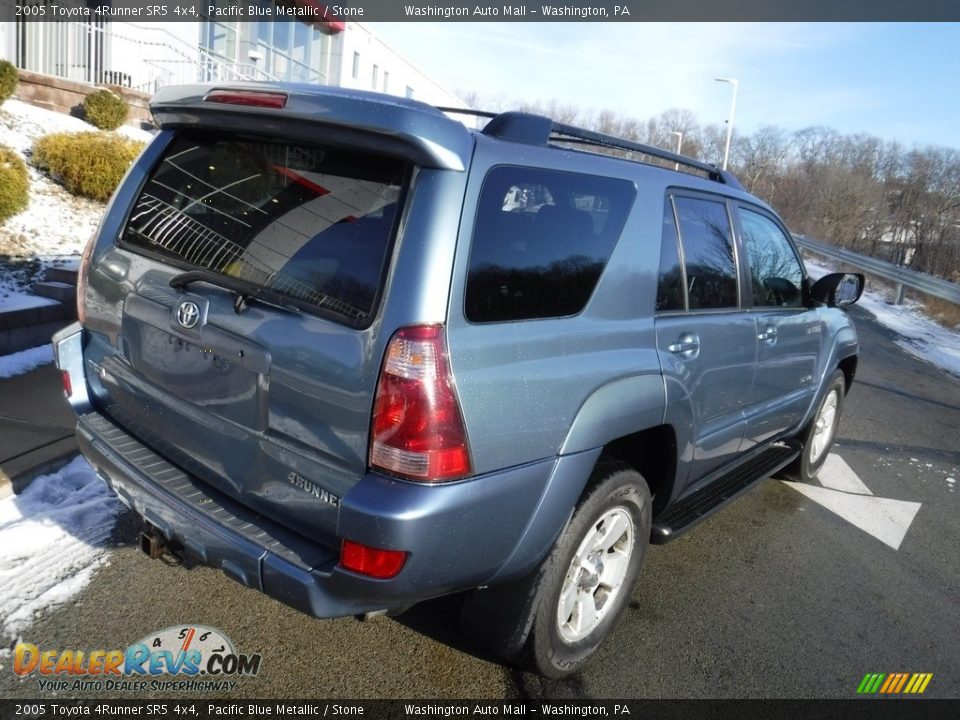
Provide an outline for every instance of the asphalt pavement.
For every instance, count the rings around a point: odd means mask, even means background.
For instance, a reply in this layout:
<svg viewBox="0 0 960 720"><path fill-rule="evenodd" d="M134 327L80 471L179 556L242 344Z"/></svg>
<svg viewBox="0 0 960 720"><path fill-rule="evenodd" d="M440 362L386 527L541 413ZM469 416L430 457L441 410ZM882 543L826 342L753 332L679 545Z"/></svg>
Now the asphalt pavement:
<svg viewBox="0 0 960 720"><path fill-rule="evenodd" d="M459 598L446 598L421 605L396 619L322 621L307 617L206 568L169 567L143 557L134 546L138 525L131 513L122 514L113 533L111 559L72 604L47 612L22 637L44 648L122 648L152 632L173 625L203 624L220 629L241 652L263 654L260 674L242 679L226 697L431 698L853 698L866 672L933 672L926 697L960 697L960 523L960 493L947 478L960 479L960 380L899 350L895 335L854 310L863 346L857 381L847 401L835 449L874 496L921 504L898 549L892 548L778 480L767 480L677 541L650 548L641 578L615 633L584 671L565 681L546 681L500 664L460 637L456 625ZM38 697L37 678L20 681L7 667L0 670L0 696Z"/></svg>

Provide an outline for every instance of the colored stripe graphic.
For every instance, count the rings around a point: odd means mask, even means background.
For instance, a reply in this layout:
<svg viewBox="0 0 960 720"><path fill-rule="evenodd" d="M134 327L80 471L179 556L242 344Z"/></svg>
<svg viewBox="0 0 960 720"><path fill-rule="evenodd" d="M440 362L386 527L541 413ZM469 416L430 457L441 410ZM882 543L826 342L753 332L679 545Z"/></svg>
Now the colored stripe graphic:
<svg viewBox="0 0 960 720"><path fill-rule="evenodd" d="M896 683L899 679L899 674L894 673L889 675L879 691L881 694L885 694L889 692L891 688L895 686Z"/></svg>
<svg viewBox="0 0 960 720"><path fill-rule="evenodd" d="M871 694L877 692L880 686L880 684L887 675L880 673L867 673L864 677L857 691L859 694Z"/></svg>
<svg viewBox="0 0 960 720"><path fill-rule="evenodd" d="M866 673L857 689L857 694L923 694L933 677L933 673Z"/></svg>
<svg viewBox="0 0 960 720"><path fill-rule="evenodd" d="M933 673L922 673L918 675L918 679L916 684L911 693L922 694L933 677Z"/></svg>

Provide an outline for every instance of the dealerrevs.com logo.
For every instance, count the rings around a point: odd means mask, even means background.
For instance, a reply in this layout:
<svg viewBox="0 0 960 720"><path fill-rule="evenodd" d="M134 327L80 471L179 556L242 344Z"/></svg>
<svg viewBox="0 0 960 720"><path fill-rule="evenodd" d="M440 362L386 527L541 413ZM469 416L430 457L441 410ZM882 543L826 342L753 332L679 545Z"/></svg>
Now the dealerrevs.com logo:
<svg viewBox="0 0 960 720"><path fill-rule="evenodd" d="M214 628L200 625L171 626L150 635L124 649L106 650L42 649L32 643L20 643L15 647L13 669L21 677L37 676L40 691L196 691L233 690L238 683L234 678L256 676L261 668L261 654L242 654L237 652L229 638Z"/></svg>

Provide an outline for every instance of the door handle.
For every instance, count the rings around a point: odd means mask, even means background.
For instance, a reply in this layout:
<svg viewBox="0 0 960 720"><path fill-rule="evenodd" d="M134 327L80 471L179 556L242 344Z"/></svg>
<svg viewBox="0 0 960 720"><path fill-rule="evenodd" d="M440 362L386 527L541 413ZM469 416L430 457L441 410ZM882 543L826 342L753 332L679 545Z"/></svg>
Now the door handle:
<svg viewBox="0 0 960 720"><path fill-rule="evenodd" d="M668 346L668 351L687 359L691 359L698 356L700 348L700 340L698 336L693 334L685 333L678 338L678 341Z"/></svg>
<svg viewBox="0 0 960 720"><path fill-rule="evenodd" d="M757 334L757 339L765 343L766 345L771 346L775 344L777 340L778 334L777 328L774 326L767 326L762 333Z"/></svg>

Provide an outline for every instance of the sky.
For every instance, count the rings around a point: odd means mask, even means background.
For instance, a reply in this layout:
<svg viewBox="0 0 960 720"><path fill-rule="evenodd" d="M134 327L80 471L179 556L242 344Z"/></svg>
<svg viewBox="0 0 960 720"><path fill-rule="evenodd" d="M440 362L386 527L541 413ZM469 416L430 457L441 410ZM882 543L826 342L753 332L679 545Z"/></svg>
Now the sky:
<svg viewBox="0 0 960 720"><path fill-rule="evenodd" d="M473 91L484 97L526 98L572 104L589 111L608 109L643 120L670 108L689 108L702 124L723 123L730 110L731 85L714 81L717 76L739 80L734 129L748 133L768 124L792 130L819 124L847 133L865 133L911 146L941 145L960 149L960 23L675 23L367 23L376 34L446 88L462 94Z"/></svg>

